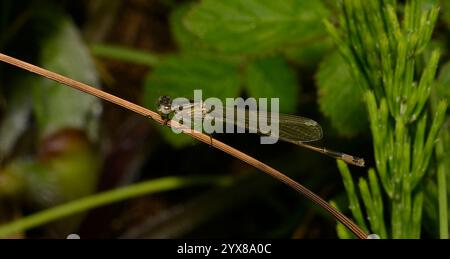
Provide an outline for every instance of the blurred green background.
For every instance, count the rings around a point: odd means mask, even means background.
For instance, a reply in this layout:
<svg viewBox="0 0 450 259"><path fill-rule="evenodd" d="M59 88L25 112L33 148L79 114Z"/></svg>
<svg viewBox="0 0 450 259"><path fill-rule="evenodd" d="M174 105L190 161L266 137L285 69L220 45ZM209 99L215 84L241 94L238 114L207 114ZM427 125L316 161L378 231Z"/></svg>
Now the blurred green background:
<svg viewBox="0 0 450 259"><path fill-rule="evenodd" d="M157 98L162 95L191 97L194 89L202 89L205 97L279 97L281 112L313 118L323 126L324 139L318 144L363 157L369 167L374 167L371 137L362 93L322 23L324 19L336 20L340 11L333 0L312 1L302 0L229 0L225 1L211 0L193 1L161 0L23 1L1 0L0 5L0 52L7 54L94 86L155 111ZM0 225L51 207L95 193L161 177L180 177L184 179L207 177L211 183L152 194L119 202L11 235L12 237L47 238L63 238L70 233L77 233L83 238L223 237L246 238L336 238L334 219L289 188L238 160L186 136L175 135L170 130L136 114L77 91L4 64L0 64ZM284 172L328 200L334 199L346 213L347 203L343 184L334 160L289 144L260 145L258 136L219 134L214 137ZM442 49L446 60L450 19L444 1L443 12L437 26L434 43ZM366 169L352 168L352 173L358 177L367 175ZM440 77L447 81L449 69L445 69ZM448 87L441 95L449 97ZM230 180L225 184L216 184L224 179Z"/></svg>

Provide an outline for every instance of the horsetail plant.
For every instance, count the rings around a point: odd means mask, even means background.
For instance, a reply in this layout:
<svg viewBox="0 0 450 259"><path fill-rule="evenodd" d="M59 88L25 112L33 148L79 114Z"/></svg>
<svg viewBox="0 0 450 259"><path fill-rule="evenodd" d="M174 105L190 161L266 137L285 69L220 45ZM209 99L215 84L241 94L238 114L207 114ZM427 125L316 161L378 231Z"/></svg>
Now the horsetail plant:
<svg viewBox="0 0 450 259"><path fill-rule="evenodd" d="M359 178L359 193L363 203L368 222L364 218L360 203L352 177L346 165L338 161L338 166L344 181L351 211L357 223L363 228L377 234L382 238L419 238L421 234L422 211L424 199L424 186L425 177L431 170L430 161L434 153L438 135L444 121L447 107L446 101L437 100L434 110L429 107L430 96L435 84L435 77L440 56L440 50L430 50L431 54L423 67L419 65L425 51L429 51L429 44L440 9L436 4L428 8L422 0L409 0L403 5L394 0L344 0L339 3L342 13L339 18L339 28L329 21L325 21L326 26L351 69L355 79L365 92L365 98L372 136L376 169L369 169L368 180ZM345 237L342 228L338 228L340 237ZM384 221L390 218L390 222Z"/></svg>

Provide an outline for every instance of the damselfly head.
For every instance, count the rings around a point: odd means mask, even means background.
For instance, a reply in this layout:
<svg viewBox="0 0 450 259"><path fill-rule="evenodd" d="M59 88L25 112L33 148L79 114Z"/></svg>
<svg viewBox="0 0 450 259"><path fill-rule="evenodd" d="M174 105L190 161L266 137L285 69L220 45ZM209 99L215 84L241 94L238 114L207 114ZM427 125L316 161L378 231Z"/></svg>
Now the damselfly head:
<svg viewBox="0 0 450 259"><path fill-rule="evenodd" d="M170 97L168 96L160 96L158 100L158 111L161 115L165 116L169 115L172 111L171 107L172 103L172 101Z"/></svg>

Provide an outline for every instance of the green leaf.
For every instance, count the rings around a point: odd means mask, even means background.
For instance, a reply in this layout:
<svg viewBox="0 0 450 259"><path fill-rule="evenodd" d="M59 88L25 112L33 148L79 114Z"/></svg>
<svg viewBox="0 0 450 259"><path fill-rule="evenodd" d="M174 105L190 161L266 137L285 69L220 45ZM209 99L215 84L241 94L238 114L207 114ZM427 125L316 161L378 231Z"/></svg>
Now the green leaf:
<svg viewBox="0 0 450 259"><path fill-rule="evenodd" d="M87 129L91 136L95 134L97 126L97 120L94 119L101 109L100 101L95 97L70 88L44 78L40 78L38 83L34 84L33 91L34 111L40 130L41 137L44 137L62 128L68 128ZM99 86L99 81L93 61L87 48L83 42L79 33L72 21L67 18L62 18L54 21L57 31L49 38L44 41L41 54L41 65L50 70L91 85L94 86Z"/></svg>
<svg viewBox="0 0 450 259"><path fill-rule="evenodd" d="M209 57L179 56L175 56L166 59L151 72L145 82L144 93L144 105L152 109L155 109L157 101L160 96L167 95L173 98L181 97L193 99L194 90L199 89L203 91L202 94L203 99L210 97L215 97L224 100L231 97L236 98L241 91L240 82L240 77L237 66L233 63L227 62L221 59ZM163 137L176 147L181 147L191 142L188 137L180 134L175 134L166 129L163 129Z"/></svg>
<svg viewBox="0 0 450 259"><path fill-rule="evenodd" d="M251 97L258 98L279 98L280 102L280 111L286 113L291 113L295 112L298 103L299 89L300 89L295 72L285 61L282 57L278 56L274 57L271 57L254 61L248 65L246 73L246 89Z"/></svg>
<svg viewBox="0 0 450 259"><path fill-rule="evenodd" d="M200 39L194 34L187 29L183 22L183 18L187 15L189 11L192 7L192 4L186 4L178 6L171 14L170 17L170 25L171 31L175 41L180 49L184 51L190 52L196 50L200 47Z"/></svg>
<svg viewBox="0 0 450 259"><path fill-rule="evenodd" d="M363 99L363 91L362 87L358 86L353 78L348 66L341 56L336 52L324 60L321 64L316 77L319 90L319 102L321 110L331 121L333 126L337 129L340 134L347 136L351 136L364 131L368 128L368 122Z"/></svg>
<svg viewBox="0 0 450 259"><path fill-rule="evenodd" d="M7 95L7 99L6 104L8 109L6 109L0 122L0 163L7 156L14 147L15 144L22 134L26 131L32 109L32 102L29 93L30 89L29 87L36 79L28 74L20 74L20 77L12 82L9 88L11 89L11 93Z"/></svg>
<svg viewBox="0 0 450 259"><path fill-rule="evenodd" d="M309 1L287 0L280 1L266 0L229 0L225 1L217 0L203 0L193 8L184 21L187 28L201 38L203 42L223 52L230 52L252 54L264 52L271 52L289 45L298 43L304 40L315 36L323 31L322 19L326 17L328 13L326 9L320 1Z"/></svg>
<svg viewBox="0 0 450 259"><path fill-rule="evenodd" d="M332 38L324 35L316 40L311 41L301 45L302 46L297 46L285 49L283 52L284 55L288 60L300 65L305 66L315 65L319 63L329 51L333 48L333 43Z"/></svg>

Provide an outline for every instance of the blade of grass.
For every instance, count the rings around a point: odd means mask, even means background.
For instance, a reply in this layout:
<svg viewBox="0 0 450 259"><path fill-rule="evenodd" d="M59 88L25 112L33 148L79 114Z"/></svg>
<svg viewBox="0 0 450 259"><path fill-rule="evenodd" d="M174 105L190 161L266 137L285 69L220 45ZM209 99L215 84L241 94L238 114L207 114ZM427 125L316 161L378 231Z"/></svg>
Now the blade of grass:
<svg viewBox="0 0 450 259"><path fill-rule="evenodd" d="M203 177L191 177L187 178L175 177L168 177L142 182L118 189L104 192L83 198L30 215L4 225L0 226L0 237L6 237L15 233L37 227L55 220L60 219L78 213L102 206L139 196L166 191L175 190L199 185L216 184L223 185L231 182L231 178L227 176L215 177Z"/></svg>
<svg viewBox="0 0 450 259"><path fill-rule="evenodd" d="M142 51L134 49L123 47L110 45L100 44L94 44L90 46L91 51L95 56L123 61L151 67L158 65L160 61L160 57L156 55L146 51Z"/></svg>

